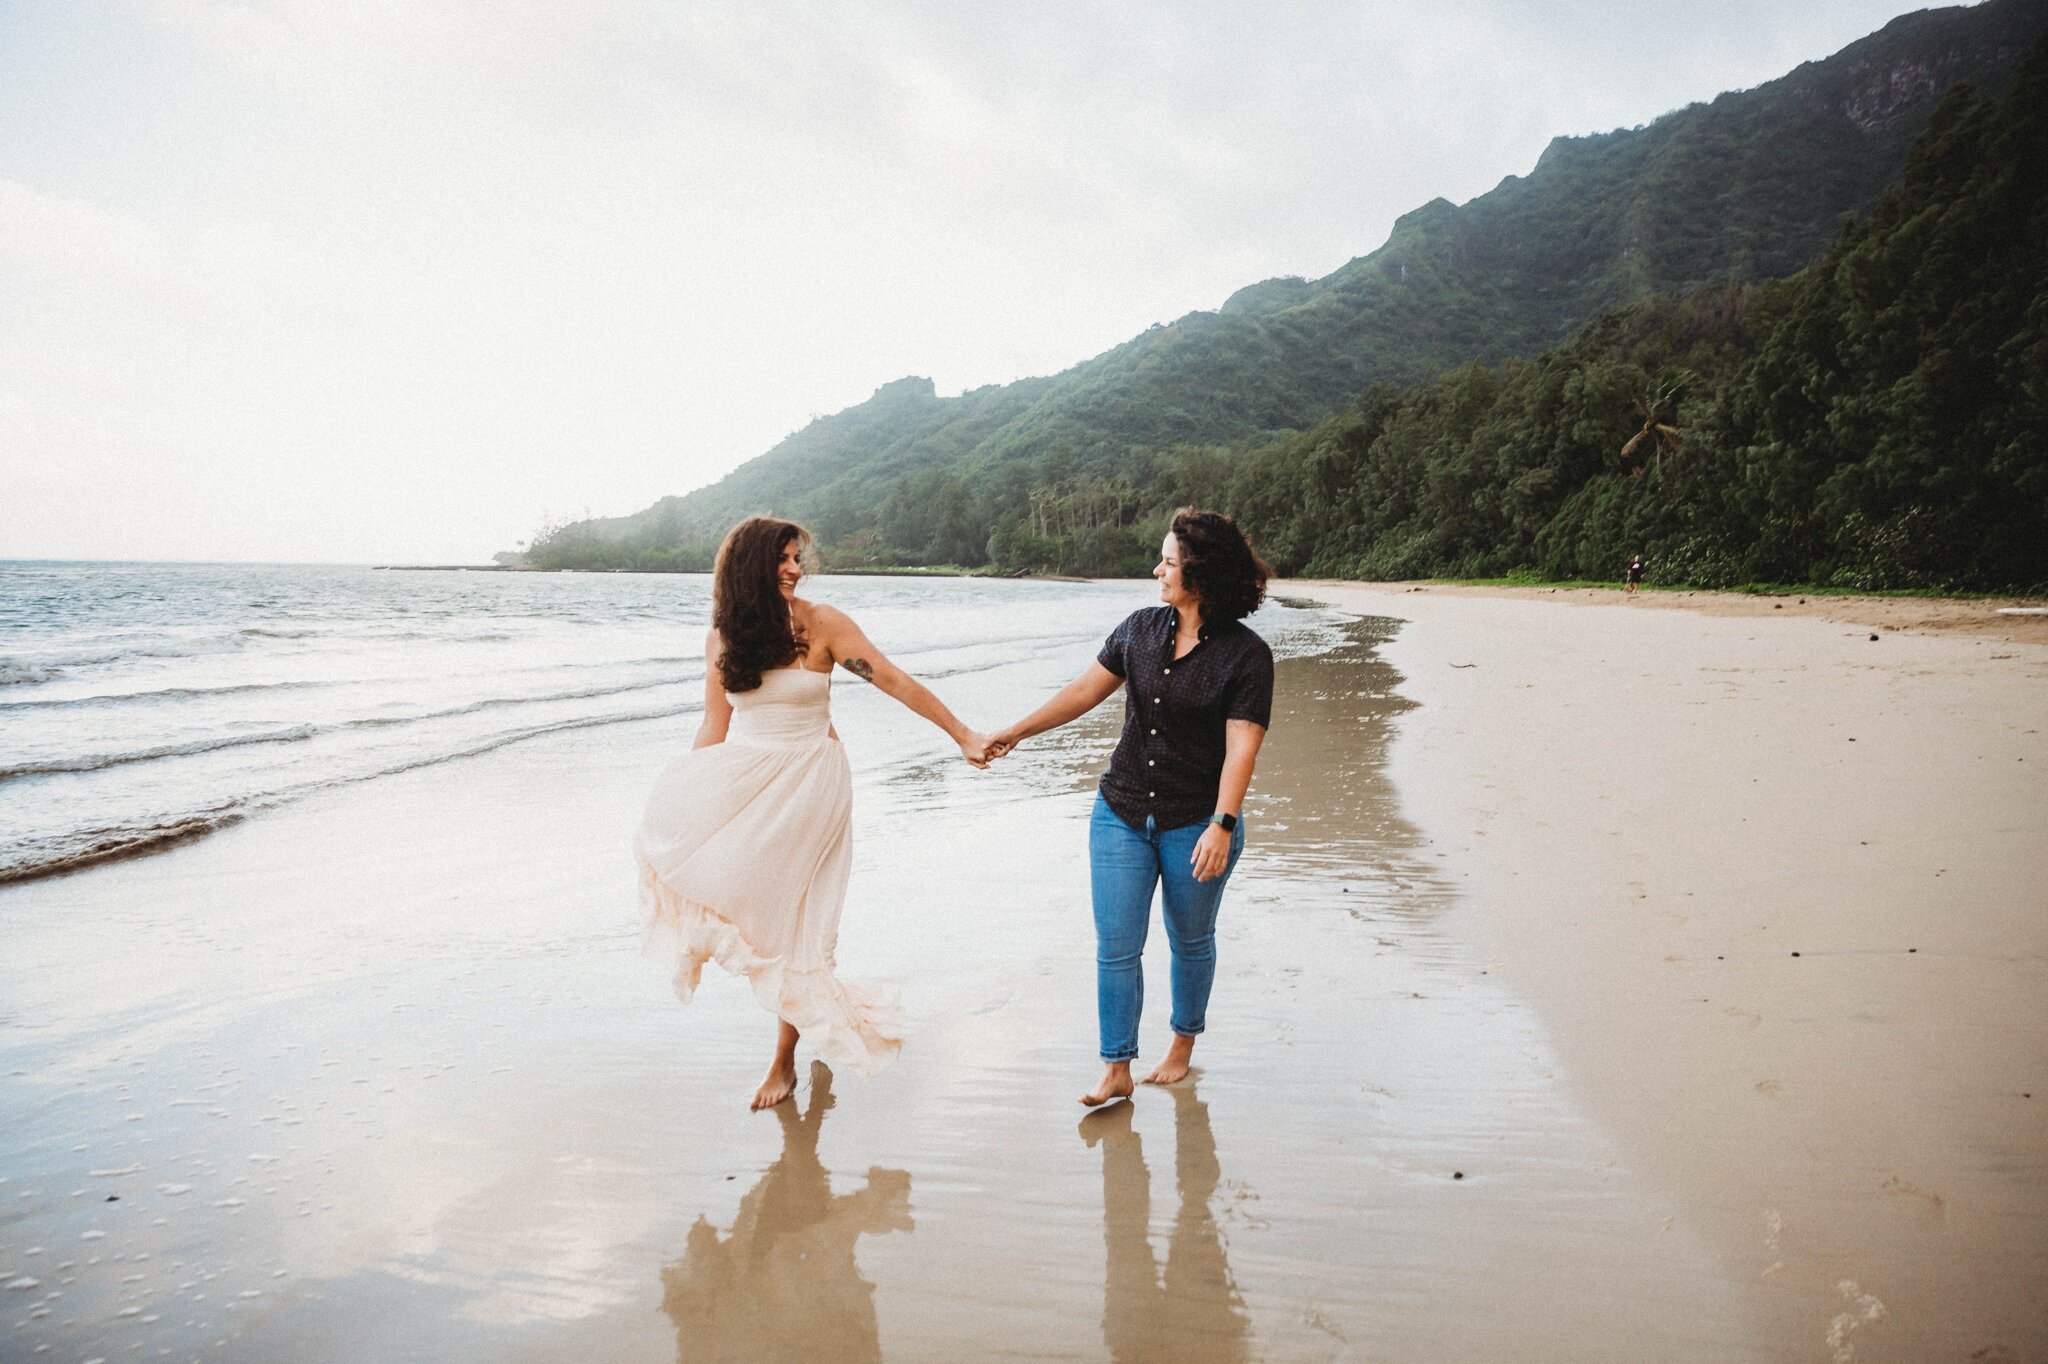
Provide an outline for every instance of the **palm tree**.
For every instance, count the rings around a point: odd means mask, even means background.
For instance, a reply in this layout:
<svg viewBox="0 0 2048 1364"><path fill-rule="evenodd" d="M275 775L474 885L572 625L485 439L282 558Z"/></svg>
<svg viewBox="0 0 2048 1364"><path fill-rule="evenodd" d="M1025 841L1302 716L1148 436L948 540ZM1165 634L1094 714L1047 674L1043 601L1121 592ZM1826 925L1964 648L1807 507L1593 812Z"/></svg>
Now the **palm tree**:
<svg viewBox="0 0 2048 1364"><path fill-rule="evenodd" d="M1618 455L1625 467L1647 447L1653 461L1659 468L1666 455L1674 455L1683 447L1684 435L1676 423L1678 393L1695 377L1690 371L1679 371L1653 385L1637 388L1633 395L1634 404L1643 422L1641 429L1626 442ZM1644 466L1638 463L1631 471L1632 476L1640 476Z"/></svg>

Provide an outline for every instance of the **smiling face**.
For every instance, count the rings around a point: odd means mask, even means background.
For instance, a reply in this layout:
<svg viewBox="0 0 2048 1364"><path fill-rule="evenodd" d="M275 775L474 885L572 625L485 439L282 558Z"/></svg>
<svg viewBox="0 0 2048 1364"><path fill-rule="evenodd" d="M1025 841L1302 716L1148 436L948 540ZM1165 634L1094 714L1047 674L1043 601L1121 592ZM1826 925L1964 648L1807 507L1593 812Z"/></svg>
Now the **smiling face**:
<svg viewBox="0 0 2048 1364"><path fill-rule="evenodd" d="M1198 599L1196 595L1184 587L1182 580L1182 549L1178 537L1170 531L1163 538L1159 563L1154 568L1153 575L1160 583L1160 600L1165 604L1178 607L1195 605Z"/></svg>
<svg viewBox="0 0 2048 1364"><path fill-rule="evenodd" d="M777 568L778 587L784 600L793 600L804 573L802 544L798 538L793 537L782 547Z"/></svg>

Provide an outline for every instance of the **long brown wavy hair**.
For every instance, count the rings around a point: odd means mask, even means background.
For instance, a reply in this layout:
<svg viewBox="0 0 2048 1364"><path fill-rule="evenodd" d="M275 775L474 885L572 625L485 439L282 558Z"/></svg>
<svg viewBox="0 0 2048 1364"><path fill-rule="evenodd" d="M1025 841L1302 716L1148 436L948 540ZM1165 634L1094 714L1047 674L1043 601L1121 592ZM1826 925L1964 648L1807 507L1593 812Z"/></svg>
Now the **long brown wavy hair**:
<svg viewBox="0 0 2048 1364"><path fill-rule="evenodd" d="M753 516L732 527L721 544L715 561L713 625L721 636L723 648L719 666L724 690L740 694L760 687L764 671L791 665L806 651L805 641L792 622L790 606L779 590L779 565L784 549L794 541L808 554L814 539L801 524L765 516Z"/></svg>
<svg viewBox="0 0 2048 1364"><path fill-rule="evenodd" d="M1170 528L1181 549L1181 583L1197 595L1203 622L1236 621L1258 609L1263 600L1272 569L1258 554L1234 518L1224 514L1184 506L1173 513Z"/></svg>

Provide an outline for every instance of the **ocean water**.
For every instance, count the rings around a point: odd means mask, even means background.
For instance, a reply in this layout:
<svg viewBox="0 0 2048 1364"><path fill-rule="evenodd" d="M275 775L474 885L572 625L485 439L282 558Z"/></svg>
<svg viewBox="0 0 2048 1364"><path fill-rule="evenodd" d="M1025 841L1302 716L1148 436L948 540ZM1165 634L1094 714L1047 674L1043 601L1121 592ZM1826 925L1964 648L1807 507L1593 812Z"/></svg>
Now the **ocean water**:
<svg viewBox="0 0 2048 1364"><path fill-rule="evenodd" d="M0 562L0 881L24 880L169 848L315 791L461 759L562 730L684 716L701 708L710 578L692 575L463 573L316 566ZM814 577L804 591L852 613L880 650L930 683L994 672L1054 653L1084 661L1119 618L1154 599L1149 583L864 577ZM1340 638L1330 613L1273 602L1251 620L1284 653L1315 653Z"/></svg>

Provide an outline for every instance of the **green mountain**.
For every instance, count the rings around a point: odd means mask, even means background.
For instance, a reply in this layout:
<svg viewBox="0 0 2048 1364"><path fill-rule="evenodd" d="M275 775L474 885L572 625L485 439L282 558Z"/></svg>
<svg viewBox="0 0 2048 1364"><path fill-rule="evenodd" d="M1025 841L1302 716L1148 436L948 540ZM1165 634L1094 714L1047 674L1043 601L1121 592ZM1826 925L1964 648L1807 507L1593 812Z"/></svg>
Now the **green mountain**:
<svg viewBox="0 0 2048 1364"><path fill-rule="evenodd" d="M1122 550L1115 534L1164 498L1205 491L1219 470L1193 451L1264 447L1343 412L1373 385L1410 385L1471 362L1489 365L1557 348L1602 314L1650 299L1792 274L1822 253L1847 215L1866 214L1901 173L1938 100L1960 81L1998 93L2048 24L2048 0L1993 0L1974 7L1919 12L1774 82L1671 113L1645 127L1553 141L1532 170L1459 207L1438 199L1401 218L1384 246L1319 280L1271 279L1237 291L1216 311L1191 313L1059 374L938 398L929 379L899 379L857 407L817 420L716 484L623 518L579 522L543 533L531 552L538 566L703 567L714 538L738 516L768 508L805 519L847 557L910 562L1046 562L1040 542L1075 545L1095 535L1100 552L1065 555L1070 566L1110 567Z"/></svg>
<svg viewBox="0 0 2048 1364"><path fill-rule="evenodd" d="M1782 281L1664 294L1604 315L1556 350L1498 367L1472 364L1403 391L1379 385L1320 426L1198 472L1202 500L1237 513L1276 564L1321 574L1375 578L1533 573L1550 578L1613 578L1632 553L1646 554L1652 582L1719 586L1776 581L1871 589L2048 590L2048 177L2048 38L2041 39L1999 100L1953 88L1911 151L1902 177L1810 267Z"/></svg>

